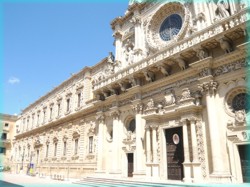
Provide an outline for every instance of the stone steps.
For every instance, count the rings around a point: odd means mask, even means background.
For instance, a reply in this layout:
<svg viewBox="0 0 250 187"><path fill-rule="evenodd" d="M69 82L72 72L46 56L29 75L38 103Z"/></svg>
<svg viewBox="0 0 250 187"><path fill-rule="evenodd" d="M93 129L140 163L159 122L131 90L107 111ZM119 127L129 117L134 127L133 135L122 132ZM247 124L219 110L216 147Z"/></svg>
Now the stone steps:
<svg viewBox="0 0 250 187"><path fill-rule="evenodd" d="M77 184L81 184L84 185L100 187L101 186L108 186L112 187L113 186L115 187L120 186L139 187L143 186L150 187L162 187L166 186L171 187L176 187L181 186L181 187L185 186L189 186L191 185L179 184L167 184L151 182L145 182L131 179L119 179L103 178L91 177L87 177L82 179L79 181L73 183Z"/></svg>

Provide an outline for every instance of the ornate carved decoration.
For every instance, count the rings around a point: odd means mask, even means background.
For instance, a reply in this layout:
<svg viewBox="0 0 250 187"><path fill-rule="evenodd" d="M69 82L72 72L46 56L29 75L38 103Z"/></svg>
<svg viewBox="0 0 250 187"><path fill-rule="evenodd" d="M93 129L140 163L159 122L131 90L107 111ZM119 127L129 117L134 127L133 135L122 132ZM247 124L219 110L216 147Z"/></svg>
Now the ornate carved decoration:
<svg viewBox="0 0 250 187"><path fill-rule="evenodd" d="M212 81L201 83L203 84L198 84L198 89L202 92L200 93L215 94L218 86L218 83L216 81L210 80Z"/></svg>
<svg viewBox="0 0 250 187"><path fill-rule="evenodd" d="M170 92L166 92L165 96L164 97L164 102L165 106L169 106L175 104L176 103L175 94L174 96L174 92L172 89Z"/></svg>
<svg viewBox="0 0 250 187"><path fill-rule="evenodd" d="M141 103L139 103L131 106L134 112L138 114L140 113L141 115L143 111L143 104Z"/></svg>
<svg viewBox="0 0 250 187"><path fill-rule="evenodd" d="M201 169L203 178L206 178L207 176L206 161L205 156L205 152L204 137L202 128L202 124L201 120L197 120L196 125L196 135L197 139L198 157L201 164Z"/></svg>
<svg viewBox="0 0 250 187"><path fill-rule="evenodd" d="M236 111L235 114L235 123L238 127L238 125L243 125L246 121L246 114L245 110L238 110L240 111Z"/></svg>
<svg viewBox="0 0 250 187"><path fill-rule="evenodd" d="M247 62L245 58L232 63L224 65L218 67L213 70L213 76L218 76L222 75L226 73L231 73L229 72L235 71L239 69L243 68L247 66Z"/></svg>
<svg viewBox="0 0 250 187"><path fill-rule="evenodd" d="M204 77L208 76L212 74L211 71L211 69L207 67L208 68L204 68L200 71L199 75L201 78Z"/></svg>

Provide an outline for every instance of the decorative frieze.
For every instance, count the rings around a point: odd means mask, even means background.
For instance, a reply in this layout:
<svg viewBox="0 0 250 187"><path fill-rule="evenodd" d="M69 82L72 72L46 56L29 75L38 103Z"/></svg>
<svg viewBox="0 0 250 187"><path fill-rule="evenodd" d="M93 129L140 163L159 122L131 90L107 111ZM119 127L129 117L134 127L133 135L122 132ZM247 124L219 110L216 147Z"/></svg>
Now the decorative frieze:
<svg viewBox="0 0 250 187"><path fill-rule="evenodd" d="M213 75L214 77L222 75L228 73L238 70L242 68L248 67L247 66L247 61L244 57L244 59L237 60L237 61L232 63L223 65L218 67L213 70Z"/></svg>

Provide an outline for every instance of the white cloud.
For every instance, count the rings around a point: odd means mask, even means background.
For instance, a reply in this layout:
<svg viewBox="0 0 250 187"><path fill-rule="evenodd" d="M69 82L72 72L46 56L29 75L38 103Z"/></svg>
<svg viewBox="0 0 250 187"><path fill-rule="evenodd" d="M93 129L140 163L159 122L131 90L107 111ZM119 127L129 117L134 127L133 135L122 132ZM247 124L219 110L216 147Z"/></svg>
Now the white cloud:
<svg viewBox="0 0 250 187"><path fill-rule="evenodd" d="M20 82L20 80L19 79L15 77L11 77L10 79L9 77L8 83L12 84L16 84Z"/></svg>

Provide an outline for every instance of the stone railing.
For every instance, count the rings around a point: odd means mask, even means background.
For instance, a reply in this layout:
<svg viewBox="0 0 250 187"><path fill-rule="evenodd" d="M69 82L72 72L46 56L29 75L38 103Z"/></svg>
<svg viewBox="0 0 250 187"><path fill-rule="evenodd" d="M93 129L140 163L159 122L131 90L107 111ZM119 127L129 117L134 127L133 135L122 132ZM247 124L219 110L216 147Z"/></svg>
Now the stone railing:
<svg viewBox="0 0 250 187"><path fill-rule="evenodd" d="M94 86L93 90L96 91L101 90L105 87L123 79L129 78L133 74L142 71L151 66L156 65L156 63L162 60L167 60L168 58L172 58L179 54L180 52L184 52L186 50L198 48L201 44L213 39L218 40L222 37L228 32L232 31L232 29L240 27L245 30L245 25L249 18L250 17L249 8L246 8L235 14L227 18L220 20L216 22L212 25L203 30L197 32L187 38L177 42L163 49L155 54L144 59L128 67L127 67L116 73L111 75L104 79L98 82L93 85Z"/></svg>

